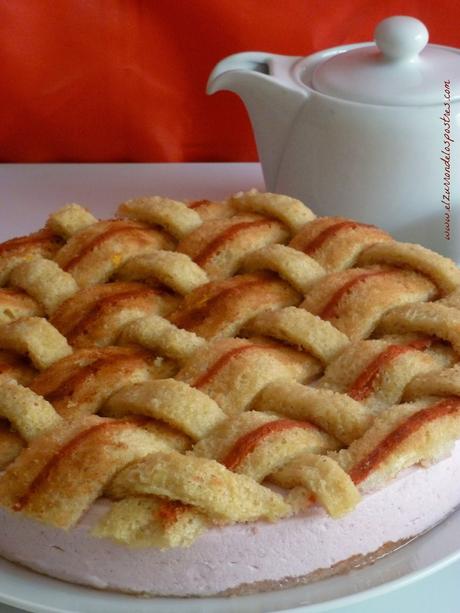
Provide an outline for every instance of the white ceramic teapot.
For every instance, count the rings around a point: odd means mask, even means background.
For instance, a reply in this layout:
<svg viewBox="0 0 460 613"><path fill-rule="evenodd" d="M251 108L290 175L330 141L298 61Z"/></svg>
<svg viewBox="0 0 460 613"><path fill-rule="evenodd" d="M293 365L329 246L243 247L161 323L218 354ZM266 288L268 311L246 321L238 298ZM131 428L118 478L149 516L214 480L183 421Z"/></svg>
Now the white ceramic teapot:
<svg viewBox="0 0 460 613"><path fill-rule="evenodd" d="M385 227L400 240L420 242L460 262L460 241L456 235L460 228L460 50L428 44L428 32L423 23L411 17L396 16L385 19L375 29L375 42L340 46L304 58L283 56L260 52L239 53L222 60L214 69L208 82L208 94L227 89L240 95L249 112L268 190L286 193L301 199L320 215L342 215Z"/></svg>

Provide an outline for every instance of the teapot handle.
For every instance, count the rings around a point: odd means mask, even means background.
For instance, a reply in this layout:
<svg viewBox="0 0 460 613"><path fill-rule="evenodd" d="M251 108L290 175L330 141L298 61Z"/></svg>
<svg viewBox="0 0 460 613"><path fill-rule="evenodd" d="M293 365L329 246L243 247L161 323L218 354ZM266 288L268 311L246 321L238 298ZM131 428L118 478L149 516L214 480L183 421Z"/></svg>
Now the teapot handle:
<svg viewBox="0 0 460 613"><path fill-rule="evenodd" d="M254 72L271 77L275 80L283 84L291 89L298 89L305 94L305 92L301 86L296 84L291 75L291 70L293 65L303 57L299 56L290 56L280 55L264 52L251 51L234 54L223 59L215 66L209 77L207 87L207 93L212 94L221 89L217 84L220 76L227 72L236 70L246 72Z"/></svg>

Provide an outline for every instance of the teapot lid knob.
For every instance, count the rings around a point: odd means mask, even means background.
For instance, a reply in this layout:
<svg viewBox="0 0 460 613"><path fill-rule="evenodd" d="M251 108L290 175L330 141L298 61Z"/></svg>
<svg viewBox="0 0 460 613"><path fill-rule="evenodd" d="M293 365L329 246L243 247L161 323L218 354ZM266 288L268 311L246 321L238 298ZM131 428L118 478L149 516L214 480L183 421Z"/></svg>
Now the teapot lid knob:
<svg viewBox="0 0 460 613"><path fill-rule="evenodd" d="M460 81L460 50L443 46L427 44L429 35L426 26L416 18L398 15L386 18L378 24L375 30L375 43L366 43L344 46L324 52L322 60L315 60L313 72L305 73L308 77L304 83L318 92L335 98L369 104L392 106L410 106L439 105L445 102L444 82L451 83L452 101L460 101L459 87Z"/></svg>
<svg viewBox="0 0 460 613"><path fill-rule="evenodd" d="M392 16L381 21L377 26L374 33L375 43L386 59L394 61L414 60L423 50L427 44L429 36L426 26L419 20L415 18L407 16Z"/></svg>

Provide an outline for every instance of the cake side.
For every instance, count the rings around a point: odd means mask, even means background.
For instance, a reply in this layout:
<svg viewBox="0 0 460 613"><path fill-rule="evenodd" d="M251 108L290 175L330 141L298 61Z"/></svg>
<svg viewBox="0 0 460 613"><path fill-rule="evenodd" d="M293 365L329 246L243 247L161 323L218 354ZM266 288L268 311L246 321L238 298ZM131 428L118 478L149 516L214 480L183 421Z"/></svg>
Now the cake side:
<svg viewBox="0 0 460 613"><path fill-rule="evenodd" d="M322 509L316 506L300 515L275 523L261 522L212 528L187 549L156 550L151 548L131 549L118 545L112 541L91 536L90 531L107 509L108 502L101 500L85 515L76 527L68 531L60 530L4 509L0 509L0 554L4 557L39 572L68 581L100 589L163 596L208 596L220 594L239 594L290 586L346 571L360 563L387 552L435 525L460 504L460 490L453 485L460 470L460 441L451 456L427 468L415 467L407 470L383 489L365 495L355 510L339 520L334 520Z"/></svg>

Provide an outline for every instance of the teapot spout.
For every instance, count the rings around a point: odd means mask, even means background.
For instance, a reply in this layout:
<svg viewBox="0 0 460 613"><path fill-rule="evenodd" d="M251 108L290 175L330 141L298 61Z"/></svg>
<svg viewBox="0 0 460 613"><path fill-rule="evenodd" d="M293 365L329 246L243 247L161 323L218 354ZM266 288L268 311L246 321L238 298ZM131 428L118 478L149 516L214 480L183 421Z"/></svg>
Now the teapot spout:
<svg viewBox="0 0 460 613"><path fill-rule="evenodd" d="M306 98L306 92L293 81L290 72L293 65L299 58L259 52L244 52L227 57L217 64L208 80L207 93L211 94L223 90L232 91L241 97L247 109L253 129L267 189L275 192L279 166L284 152L285 146L296 117Z"/></svg>

